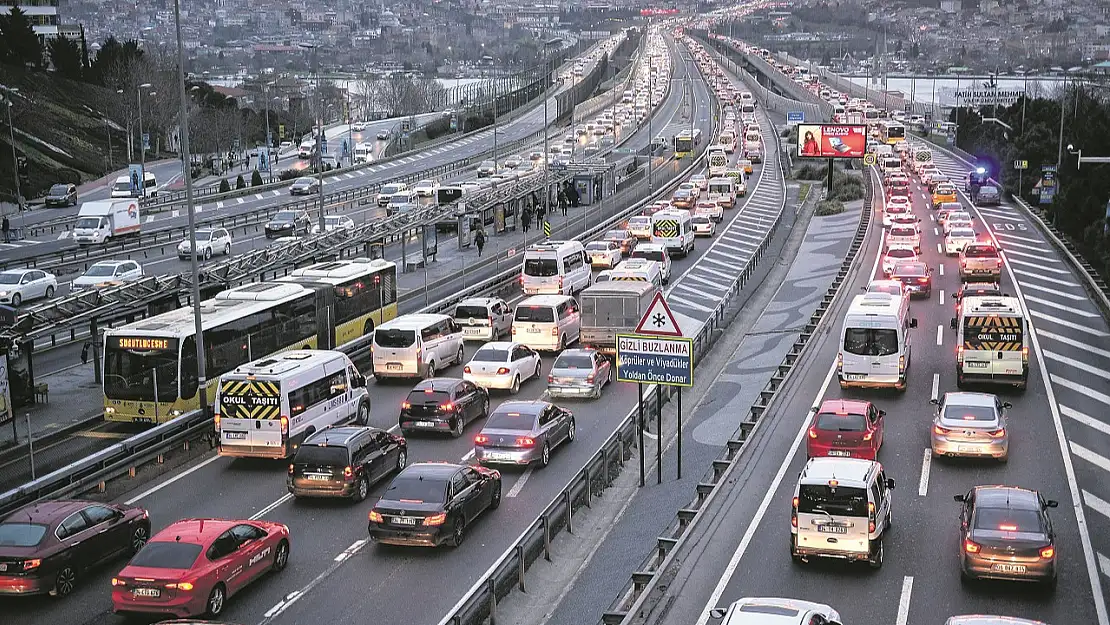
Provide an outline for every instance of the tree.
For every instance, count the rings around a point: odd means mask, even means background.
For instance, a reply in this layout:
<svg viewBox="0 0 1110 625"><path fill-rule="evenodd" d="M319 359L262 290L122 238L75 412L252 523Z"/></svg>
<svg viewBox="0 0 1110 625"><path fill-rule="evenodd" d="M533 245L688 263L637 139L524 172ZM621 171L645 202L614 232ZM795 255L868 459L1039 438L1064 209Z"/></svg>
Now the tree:
<svg viewBox="0 0 1110 625"><path fill-rule="evenodd" d="M264 184L264 181L262 177L260 172L256 169L253 173L251 179L251 186L254 187L260 186Z"/></svg>
<svg viewBox="0 0 1110 625"><path fill-rule="evenodd" d="M242 175L243 174L239 174L236 179L235 188L237 190L246 189L247 185Z"/></svg>
<svg viewBox="0 0 1110 625"><path fill-rule="evenodd" d="M56 36L48 43L48 51L54 71L66 78L77 80L81 79L83 66L80 48L76 42L64 36Z"/></svg>
<svg viewBox="0 0 1110 625"><path fill-rule="evenodd" d="M7 48L5 60L13 65L28 66L41 70L43 63L43 54L42 45L27 15L17 6L12 7L8 15L0 15L0 39L4 40Z"/></svg>
<svg viewBox="0 0 1110 625"><path fill-rule="evenodd" d="M134 67L143 57L144 53L136 40L129 40L123 43L119 42L113 35L106 39L101 48L96 54L90 65L92 81L112 89L118 89L125 88L130 83Z"/></svg>
<svg viewBox="0 0 1110 625"><path fill-rule="evenodd" d="M219 186L219 192L222 193L230 192L231 188L229 183L227 179L221 179Z"/></svg>
<svg viewBox="0 0 1110 625"><path fill-rule="evenodd" d="M83 69L88 70L90 67L90 60L85 30L83 24L80 26L81 40L80 44L82 57L82 65Z"/></svg>

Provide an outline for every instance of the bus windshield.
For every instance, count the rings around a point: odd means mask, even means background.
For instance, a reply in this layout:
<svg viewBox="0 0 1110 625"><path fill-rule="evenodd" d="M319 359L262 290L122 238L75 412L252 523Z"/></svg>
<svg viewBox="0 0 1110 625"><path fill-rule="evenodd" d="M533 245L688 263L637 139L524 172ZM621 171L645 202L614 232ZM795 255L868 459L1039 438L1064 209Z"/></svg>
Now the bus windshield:
<svg viewBox="0 0 1110 625"><path fill-rule="evenodd" d="M844 332L843 350L853 355L870 356L886 356L898 353L898 339L896 330L887 328L847 328Z"/></svg>
<svg viewBox="0 0 1110 625"><path fill-rule="evenodd" d="M178 394L178 353L174 351L140 352L108 346L105 352L104 361L104 392L107 399L167 402L175 400ZM157 379L157 394L154 388Z"/></svg>

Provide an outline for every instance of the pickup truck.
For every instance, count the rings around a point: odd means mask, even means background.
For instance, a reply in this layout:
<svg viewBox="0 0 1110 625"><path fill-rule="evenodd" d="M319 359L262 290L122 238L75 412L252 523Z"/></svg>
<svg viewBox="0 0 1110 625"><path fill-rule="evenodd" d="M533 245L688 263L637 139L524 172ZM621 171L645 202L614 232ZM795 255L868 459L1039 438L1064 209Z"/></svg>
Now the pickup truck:
<svg viewBox="0 0 1110 625"><path fill-rule="evenodd" d="M1002 261L996 248L992 244L976 243L965 245L959 256L959 274L962 281L973 280L984 281L982 280L1000 281Z"/></svg>

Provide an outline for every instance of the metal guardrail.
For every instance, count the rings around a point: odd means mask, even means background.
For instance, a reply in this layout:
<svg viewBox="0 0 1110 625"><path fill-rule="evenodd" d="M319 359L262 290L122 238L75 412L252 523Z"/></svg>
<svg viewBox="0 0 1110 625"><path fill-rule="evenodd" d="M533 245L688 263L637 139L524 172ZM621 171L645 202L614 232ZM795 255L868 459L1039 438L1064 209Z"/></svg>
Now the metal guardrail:
<svg viewBox="0 0 1110 625"><path fill-rule="evenodd" d="M711 507L724 490L719 486L731 484L752 435L780 399L779 391L793 378L796 364L804 360L811 340L825 320L829 310L841 294L841 287L851 276L869 227L874 189L872 175L865 176L867 191L859 225L842 265L828 290L771 378L760 392L759 397L749 409L747 417L726 443L724 450L697 485L692 501L678 511L675 519L657 540L657 545L632 576L621 595L601 617L601 625L638 625L662 621L671 604L662 601L664 589L659 583L682 565L680 556L693 530L706 518Z"/></svg>

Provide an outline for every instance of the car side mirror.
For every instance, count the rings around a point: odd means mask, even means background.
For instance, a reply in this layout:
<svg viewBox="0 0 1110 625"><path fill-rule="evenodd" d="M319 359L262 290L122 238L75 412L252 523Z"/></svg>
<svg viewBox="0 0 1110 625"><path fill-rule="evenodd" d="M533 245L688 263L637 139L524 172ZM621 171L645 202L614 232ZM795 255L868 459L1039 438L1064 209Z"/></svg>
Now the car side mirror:
<svg viewBox="0 0 1110 625"><path fill-rule="evenodd" d="M958 293L955 292L951 294L951 298L954 299L959 299L959 297Z"/></svg>
<svg viewBox="0 0 1110 625"><path fill-rule="evenodd" d="M355 388L364 388L366 384L366 381L364 376L360 374L356 374L352 380L352 386Z"/></svg>
<svg viewBox="0 0 1110 625"><path fill-rule="evenodd" d="M879 417L885 417L887 413L885 410L879 410L878 413Z"/></svg>
<svg viewBox="0 0 1110 625"><path fill-rule="evenodd" d="M966 500L966 496L962 494L957 495L953 496L954 501L957 502L964 503Z"/></svg>
<svg viewBox="0 0 1110 625"><path fill-rule="evenodd" d="M896 488L896 484L894 479L892 478L887 478L886 482L886 486L887 488L892 490Z"/></svg>
<svg viewBox="0 0 1110 625"><path fill-rule="evenodd" d="M915 318L911 318L910 323L910 328L917 328L918 326L918 320Z"/></svg>
<svg viewBox="0 0 1110 625"><path fill-rule="evenodd" d="M1049 500L1046 502L1046 506L1050 508L1057 508L1059 504L1059 502L1055 500Z"/></svg>
<svg viewBox="0 0 1110 625"><path fill-rule="evenodd" d="M727 609L723 608L715 608L710 611L710 617L716 619L723 619L727 613Z"/></svg>
<svg viewBox="0 0 1110 625"><path fill-rule="evenodd" d="M956 329L958 321L955 317L954 317L950 319L950 328L952 329Z"/></svg>
<svg viewBox="0 0 1110 625"><path fill-rule="evenodd" d="M817 413L819 409L817 408L819 407L811 407L809 411L811 413Z"/></svg>

